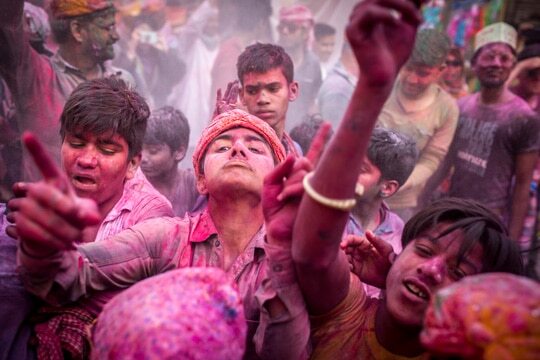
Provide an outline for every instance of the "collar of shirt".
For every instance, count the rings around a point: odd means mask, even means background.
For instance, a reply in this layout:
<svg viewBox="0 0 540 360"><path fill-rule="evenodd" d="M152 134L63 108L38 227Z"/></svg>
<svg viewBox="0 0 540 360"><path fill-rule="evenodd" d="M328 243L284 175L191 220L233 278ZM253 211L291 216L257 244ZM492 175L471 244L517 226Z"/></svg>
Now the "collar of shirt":
<svg viewBox="0 0 540 360"><path fill-rule="evenodd" d="M191 220L192 224L189 239L189 243L200 243L213 241L212 247L217 247L221 246L221 241L218 235L217 230L209 213L208 208L205 208L202 212L194 216ZM244 251L237 258L229 271L235 278L239 276L242 270L247 264L259 260L264 254L264 243L265 229L263 224L255 235L254 235Z"/></svg>
<svg viewBox="0 0 540 360"><path fill-rule="evenodd" d="M334 67L333 72L339 76L343 77L348 83L354 86L357 82L358 78L347 71L341 62L342 61L338 61Z"/></svg>
<svg viewBox="0 0 540 360"><path fill-rule="evenodd" d="M383 202L379 210L381 222L380 223L373 233L378 236L389 234L393 232L393 227L389 220L388 214L389 210L388 206ZM347 233L357 233L362 236L363 236L365 232L360 223L351 215L349 217L349 223L351 226L347 225Z"/></svg>

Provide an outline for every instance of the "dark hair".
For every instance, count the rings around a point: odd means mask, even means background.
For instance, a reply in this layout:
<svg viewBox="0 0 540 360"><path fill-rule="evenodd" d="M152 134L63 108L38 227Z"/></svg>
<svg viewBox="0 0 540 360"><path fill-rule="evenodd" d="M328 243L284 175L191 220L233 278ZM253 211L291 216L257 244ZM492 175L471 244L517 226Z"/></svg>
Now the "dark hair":
<svg viewBox="0 0 540 360"><path fill-rule="evenodd" d="M371 163L379 169L384 180L394 180L398 182L400 186L404 184L414 168L418 157L418 152L415 141L407 135L388 129L378 127L373 130L367 152L367 155Z"/></svg>
<svg viewBox="0 0 540 360"><path fill-rule="evenodd" d="M446 58L448 52L451 46L451 39L444 33L434 29L422 29L417 33L413 50L409 60L409 62L432 67L442 65Z"/></svg>
<svg viewBox="0 0 540 360"><path fill-rule="evenodd" d="M51 32L56 43L59 44L66 44L71 37L71 28L70 26L72 21L77 21L81 23L86 24L90 22L99 17L106 16L110 14L114 14L117 10L113 7L109 7L102 10L97 11L92 13L79 16L58 18L53 17L49 13L49 23L51 28Z"/></svg>
<svg viewBox="0 0 540 360"><path fill-rule="evenodd" d="M335 28L325 23L316 23L314 26L314 38L318 40L323 37L334 35L336 32Z"/></svg>
<svg viewBox="0 0 540 360"><path fill-rule="evenodd" d="M323 120L320 114L315 114L311 115L307 115L302 122L293 128L290 132L290 136L294 141L298 143L301 148L303 153L306 154L308 151L312 141L314 137L318 131L323 122ZM333 133L332 129L328 136L331 137Z"/></svg>
<svg viewBox="0 0 540 360"><path fill-rule="evenodd" d="M145 138L144 136L144 144L166 144L173 152L183 147L186 151L189 143L190 128L187 120L185 116L181 111L170 106L167 106L154 110L149 117Z"/></svg>
<svg viewBox="0 0 540 360"><path fill-rule="evenodd" d="M276 68L281 68L284 75L288 83L292 82L294 78L294 68L292 60L282 47L274 44L269 44L257 43L247 47L239 56L237 62L237 73L240 83L243 84L243 76L249 73L264 73Z"/></svg>
<svg viewBox="0 0 540 360"><path fill-rule="evenodd" d="M117 77L109 77L83 82L72 92L65 105L61 117L61 124L60 133L63 140L67 133L76 134L87 132L98 135L110 132L121 135L129 145L129 158L141 152L143 140L150 111L146 102L138 93L128 87L126 83Z"/></svg>
<svg viewBox="0 0 540 360"><path fill-rule="evenodd" d="M439 223L450 223L449 227L438 236L434 241L458 229L462 232L464 239L459 249L458 262L477 244L482 245L483 259L483 264L481 272L506 272L520 275L524 272L522 259L518 244L509 237L507 229L496 215L485 206L474 200L455 198L446 198L434 202L413 216L406 224L402 236L402 243L403 247L422 234L434 228Z"/></svg>

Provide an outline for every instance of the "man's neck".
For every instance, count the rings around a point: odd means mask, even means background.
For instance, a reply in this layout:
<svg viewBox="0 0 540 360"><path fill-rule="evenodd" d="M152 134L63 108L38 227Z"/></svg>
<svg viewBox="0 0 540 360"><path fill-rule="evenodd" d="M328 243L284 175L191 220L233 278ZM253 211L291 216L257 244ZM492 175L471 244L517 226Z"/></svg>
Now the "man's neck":
<svg viewBox="0 0 540 360"><path fill-rule="evenodd" d="M396 355L411 357L418 356L425 352L420 342L420 338L421 326L416 327L410 326L405 326L401 324L389 313L384 298L377 310L375 320L375 331L377 340L382 347Z"/></svg>
<svg viewBox="0 0 540 360"><path fill-rule="evenodd" d="M97 78L101 75L101 71L99 65L96 61L91 59L87 56L80 53L80 50L75 49L68 45L66 45L59 48L59 53L62 58L68 63L72 66L80 70L83 75L87 80L91 80Z"/></svg>
<svg viewBox="0 0 540 360"><path fill-rule="evenodd" d="M210 195L208 203L208 210L223 245L225 258L224 263L224 269L228 270L235 260L245 249L253 237L260 229L264 222L260 197L242 194L226 197L215 198Z"/></svg>
<svg viewBox="0 0 540 360"><path fill-rule="evenodd" d="M487 105L492 104L496 104L505 102L509 100L511 96L511 92L507 88L505 85L500 87L482 87L480 93L480 99L482 103Z"/></svg>
<svg viewBox="0 0 540 360"><path fill-rule="evenodd" d="M285 119L281 119L274 127L273 125L273 128L277 135L280 140L282 141L285 130L284 131L285 125Z"/></svg>
<svg viewBox="0 0 540 360"><path fill-rule="evenodd" d="M380 209L382 204L382 199L378 198L371 201L358 201L356 205L352 210L352 214L356 221L360 223L364 231L375 231L378 227L382 221Z"/></svg>

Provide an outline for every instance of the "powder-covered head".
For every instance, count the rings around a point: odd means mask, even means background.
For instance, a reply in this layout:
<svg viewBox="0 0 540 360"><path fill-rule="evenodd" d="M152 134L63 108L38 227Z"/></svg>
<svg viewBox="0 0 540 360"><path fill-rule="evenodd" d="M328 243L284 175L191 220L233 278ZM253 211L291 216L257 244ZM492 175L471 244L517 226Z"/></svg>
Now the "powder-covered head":
<svg viewBox="0 0 540 360"><path fill-rule="evenodd" d="M186 268L172 271L141 281L117 296L105 306L96 323L93 333L92 359L192 359L196 360L241 359L245 350L247 327L240 296L231 279L219 268Z"/></svg>
<svg viewBox="0 0 540 360"><path fill-rule="evenodd" d="M431 301L426 313L421 339L423 345L433 354L447 356L454 356L461 359L482 359L486 360L507 359L534 359L540 354L540 287L538 283L528 278L504 273L488 273L468 277L438 291Z"/></svg>
<svg viewBox="0 0 540 360"><path fill-rule="evenodd" d="M100 11L114 8L113 0L52 0L50 3L50 10L52 18L66 18L87 15Z"/></svg>
<svg viewBox="0 0 540 360"><path fill-rule="evenodd" d="M292 22L302 24L308 26L312 26L314 23L314 18L312 13L310 9L306 6L299 4L289 6L284 6L280 8L279 15L279 20L281 21Z"/></svg>
<svg viewBox="0 0 540 360"><path fill-rule="evenodd" d="M196 179L204 172L203 165L204 157L209 146L214 140L218 136L228 130L236 128L244 128L252 130L261 136L269 146L273 154L274 160L276 164L284 160L286 156L285 150L280 140L275 132L267 123L252 115L244 111L236 109L221 114L213 119L209 125L204 129L193 155L193 163Z"/></svg>
<svg viewBox="0 0 540 360"><path fill-rule="evenodd" d="M451 39L444 33L434 29L422 29L417 33L413 50L408 62L412 64L434 67L440 66L444 63L451 46Z"/></svg>

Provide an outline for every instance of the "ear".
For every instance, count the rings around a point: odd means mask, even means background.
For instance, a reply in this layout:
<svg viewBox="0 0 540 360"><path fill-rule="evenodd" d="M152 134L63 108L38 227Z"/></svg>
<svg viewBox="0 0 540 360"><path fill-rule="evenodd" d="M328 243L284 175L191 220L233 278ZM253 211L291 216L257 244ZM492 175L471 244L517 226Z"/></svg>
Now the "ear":
<svg viewBox="0 0 540 360"><path fill-rule="evenodd" d="M201 175L198 176L196 185L197 187L198 192L202 195L207 195L208 193L205 176L201 174Z"/></svg>
<svg viewBox="0 0 540 360"><path fill-rule="evenodd" d="M298 97L299 91L299 86L298 82L294 81L289 84L289 101L294 101Z"/></svg>
<svg viewBox="0 0 540 360"><path fill-rule="evenodd" d="M387 198L391 196L396 193L399 188L399 183L395 180L383 180L380 189L379 193L382 198Z"/></svg>
<svg viewBox="0 0 540 360"><path fill-rule="evenodd" d="M131 160L129 161L128 166L125 177L126 180L130 180L134 177L136 172L139 167L139 166L141 162L142 156L140 153L134 156L133 156Z"/></svg>
<svg viewBox="0 0 540 360"><path fill-rule="evenodd" d="M81 43L83 40L84 34L82 33L86 33L86 30L79 20L72 20L70 23L70 30L72 37L77 41L75 42Z"/></svg>
<svg viewBox="0 0 540 360"><path fill-rule="evenodd" d="M177 150L173 152L173 158L174 156L175 161L179 162L183 160L186 154L186 147L181 146L178 150Z"/></svg>

